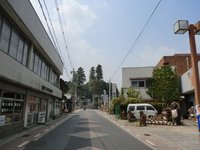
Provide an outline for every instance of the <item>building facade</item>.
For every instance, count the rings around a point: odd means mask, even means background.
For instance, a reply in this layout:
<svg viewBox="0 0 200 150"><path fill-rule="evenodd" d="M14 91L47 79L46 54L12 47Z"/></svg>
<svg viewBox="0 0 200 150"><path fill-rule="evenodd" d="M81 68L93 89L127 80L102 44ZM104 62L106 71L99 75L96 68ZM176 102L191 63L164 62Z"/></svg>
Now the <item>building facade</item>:
<svg viewBox="0 0 200 150"><path fill-rule="evenodd" d="M189 70L192 66L191 62L191 58L190 54L175 54L172 56L163 56L156 66L156 67L160 67L164 65L174 66L176 70L178 77L179 77ZM198 60L200 60L200 55L198 55Z"/></svg>
<svg viewBox="0 0 200 150"><path fill-rule="evenodd" d="M181 104L182 108L182 112L183 116L188 117L188 110L191 106L195 106L195 101L194 88L193 79L192 72L192 68L190 69L182 75L180 81L181 79L181 93L184 98ZM200 71L200 60L198 63L198 68Z"/></svg>
<svg viewBox="0 0 200 150"><path fill-rule="evenodd" d="M148 80L152 78L152 75L154 67L131 67L127 68L122 68L122 88L133 88L137 91L139 91L140 98L143 100L151 100L151 98L146 92L148 88Z"/></svg>
<svg viewBox="0 0 200 150"><path fill-rule="evenodd" d="M30 2L31 1L23 0L18 1L14 0L1 0L0 3L0 137L8 135L21 130L25 127L36 125L38 122L39 117L43 117L47 121L60 113L60 98L62 97L62 93L59 87L59 79L63 69L63 64L60 57L43 26L34 9Z"/></svg>
<svg viewBox="0 0 200 150"><path fill-rule="evenodd" d="M188 109L195 103L194 98L194 88L192 82L192 69L191 58L190 54L176 54L172 56L166 56L162 57L157 66L158 67L165 65L169 65L175 68L177 74L180 79L180 92L182 96L181 97L180 105L182 113L183 118L187 118L188 114ZM198 53L198 61L200 61L200 56Z"/></svg>

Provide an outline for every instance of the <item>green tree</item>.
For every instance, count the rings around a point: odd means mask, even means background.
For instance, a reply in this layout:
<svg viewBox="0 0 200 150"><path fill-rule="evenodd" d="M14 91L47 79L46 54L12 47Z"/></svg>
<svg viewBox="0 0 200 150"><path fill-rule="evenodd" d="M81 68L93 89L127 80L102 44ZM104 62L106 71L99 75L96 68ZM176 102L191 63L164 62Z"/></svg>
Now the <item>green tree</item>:
<svg viewBox="0 0 200 150"><path fill-rule="evenodd" d="M92 96L95 92L96 86L96 77L95 73L96 75L95 71L95 67L92 67L90 70L89 78L89 82L88 87L89 85L89 90L92 94Z"/></svg>
<svg viewBox="0 0 200 150"><path fill-rule="evenodd" d="M153 71L153 77L150 81L150 84L147 93L148 95L159 102L163 103L165 106L169 106L169 104L173 101L178 100L179 96L180 98L179 85L178 78L176 72L170 66L166 65L167 66L163 66L160 68L155 68Z"/></svg>
<svg viewBox="0 0 200 150"><path fill-rule="evenodd" d="M82 67L79 67L76 74L77 76L76 75L77 80L78 81L76 81L78 85L83 85L86 80L86 77L84 71Z"/></svg>
<svg viewBox="0 0 200 150"><path fill-rule="evenodd" d="M102 66L101 65L97 65L96 70L96 78L98 82L102 80L103 80L103 75Z"/></svg>
<svg viewBox="0 0 200 150"><path fill-rule="evenodd" d="M86 81L86 77L84 71L82 67L79 67L78 70L73 72L73 80L72 78L73 86L74 86L73 90L74 92L76 88L77 92L78 97L83 96L84 95L83 88L84 82Z"/></svg>
<svg viewBox="0 0 200 150"><path fill-rule="evenodd" d="M128 88L127 90L127 94L126 103L125 101L126 105L127 105L131 103L140 103L141 101L140 97L139 96L139 91L137 91L133 88Z"/></svg>
<svg viewBox="0 0 200 150"><path fill-rule="evenodd" d="M89 80L95 80L96 76L95 75L95 67L93 67L90 69Z"/></svg>

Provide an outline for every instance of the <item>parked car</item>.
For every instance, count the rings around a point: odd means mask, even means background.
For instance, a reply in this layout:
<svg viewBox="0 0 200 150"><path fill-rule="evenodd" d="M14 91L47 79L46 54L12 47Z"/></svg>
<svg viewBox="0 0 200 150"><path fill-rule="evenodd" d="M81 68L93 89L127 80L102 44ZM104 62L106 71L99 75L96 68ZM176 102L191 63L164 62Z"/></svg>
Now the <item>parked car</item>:
<svg viewBox="0 0 200 150"><path fill-rule="evenodd" d="M140 113L138 112L143 111L146 116L149 117L154 116L158 113L156 109L150 104L146 103L138 103L134 104L128 104L127 109L127 114L129 110L133 113L136 118L139 119L140 117Z"/></svg>

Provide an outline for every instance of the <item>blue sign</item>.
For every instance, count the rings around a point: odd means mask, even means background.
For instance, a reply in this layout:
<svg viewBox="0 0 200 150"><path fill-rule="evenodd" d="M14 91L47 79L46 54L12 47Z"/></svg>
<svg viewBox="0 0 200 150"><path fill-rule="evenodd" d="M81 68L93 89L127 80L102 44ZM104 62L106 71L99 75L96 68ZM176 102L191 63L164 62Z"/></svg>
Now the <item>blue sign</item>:
<svg viewBox="0 0 200 150"><path fill-rule="evenodd" d="M197 116L198 128L200 132L200 115Z"/></svg>

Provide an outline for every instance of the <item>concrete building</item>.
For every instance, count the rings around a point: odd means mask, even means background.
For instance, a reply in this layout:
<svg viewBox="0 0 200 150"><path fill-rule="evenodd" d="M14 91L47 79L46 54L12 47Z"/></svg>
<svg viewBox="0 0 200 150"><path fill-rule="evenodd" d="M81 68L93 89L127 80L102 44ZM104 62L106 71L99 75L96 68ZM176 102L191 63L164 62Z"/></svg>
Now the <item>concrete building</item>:
<svg viewBox="0 0 200 150"><path fill-rule="evenodd" d="M177 74L180 79L180 92L182 96L182 101L180 101L181 111L182 109L182 115L183 117L187 117L188 110L192 104L193 106L195 102L194 99L194 88L192 84L192 69L191 58L190 54L176 54L172 56L165 56L161 59L157 65L157 67L163 66L164 65L168 65L173 66L176 70ZM198 54L198 59L200 62L200 54Z"/></svg>
<svg viewBox="0 0 200 150"><path fill-rule="evenodd" d="M194 107L195 103L194 88L193 80L192 77L193 77L192 74L192 68L190 69L181 76L181 93L184 98L182 102L181 103L182 111L182 115L187 117L188 109L193 105ZM198 65L199 71L200 69L200 62L199 60Z"/></svg>
<svg viewBox="0 0 200 150"><path fill-rule="evenodd" d="M163 56L156 66L156 67L160 67L164 65L174 66L176 70L178 77L180 77L182 75L192 67L191 61L191 57L190 54L175 54L172 56ZM198 60L200 60L200 54L198 57Z"/></svg>
<svg viewBox="0 0 200 150"><path fill-rule="evenodd" d="M139 91L140 96L142 100L151 100L151 98L146 92L148 88L148 79L152 78L152 75L154 67L132 67L128 68L122 68L122 88L133 88L137 91Z"/></svg>
<svg viewBox="0 0 200 150"><path fill-rule="evenodd" d="M59 88L59 79L63 69L63 64L59 55L51 41L43 26L29 0L1 0L0 3L0 137L2 137L15 132L18 132L24 128L37 124L38 120L38 115L43 118L44 121L47 121L55 116L59 114L60 104L59 100L62 96L61 90Z"/></svg>

